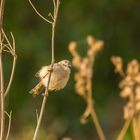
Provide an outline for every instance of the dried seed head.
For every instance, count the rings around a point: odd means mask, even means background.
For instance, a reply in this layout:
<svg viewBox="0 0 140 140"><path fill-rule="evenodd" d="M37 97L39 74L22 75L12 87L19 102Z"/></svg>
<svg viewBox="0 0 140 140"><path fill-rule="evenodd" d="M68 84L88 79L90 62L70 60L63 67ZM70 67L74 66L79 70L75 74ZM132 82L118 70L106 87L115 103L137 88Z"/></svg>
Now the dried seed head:
<svg viewBox="0 0 140 140"><path fill-rule="evenodd" d="M69 137L65 137L61 140L73 140Z"/></svg>
<svg viewBox="0 0 140 140"><path fill-rule="evenodd" d="M78 69L80 67L81 63L81 57L77 55L77 56L73 58L72 62L73 66L77 67Z"/></svg>
<svg viewBox="0 0 140 140"><path fill-rule="evenodd" d="M88 57L86 57L82 60L84 61L82 62L80 67L81 71L81 75L84 77L91 77L92 75L92 63Z"/></svg>
<svg viewBox="0 0 140 140"><path fill-rule="evenodd" d="M71 52L71 53L76 51L77 45L77 43L73 41L73 42L70 43L68 47L70 52Z"/></svg>
<svg viewBox="0 0 140 140"><path fill-rule="evenodd" d="M95 41L93 37L90 35L88 36L87 37L87 42L89 46L92 46L93 45Z"/></svg>
<svg viewBox="0 0 140 140"><path fill-rule="evenodd" d="M82 77L78 80L77 81L75 85L75 88L78 94L82 96L86 93L85 84L86 82Z"/></svg>
<svg viewBox="0 0 140 140"><path fill-rule="evenodd" d="M126 76L120 83L119 86L121 89L125 87L126 86L133 86L135 83L133 79L134 78L130 76Z"/></svg>
<svg viewBox="0 0 140 140"><path fill-rule="evenodd" d="M122 98L125 98L129 97L128 99L128 103L125 105L124 110L124 117L125 119L129 119L131 118L136 114L140 113L140 66L137 60L132 60L127 66L126 74L125 75L123 71L123 78L119 85L119 87L123 90L121 90L120 94ZM123 63L122 65L122 61L120 57L112 57L111 59L116 68L116 72L119 72L121 74Z"/></svg>
<svg viewBox="0 0 140 140"><path fill-rule="evenodd" d="M81 76L80 73L75 73L74 78L77 82L78 81L81 80Z"/></svg>
<svg viewBox="0 0 140 140"><path fill-rule="evenodd" d="M104 42L100 40L98 41L96 41L94 45L94 50L95 48L96 52L102 50L103 48Z"/></svg>
<svg viewBox="0 0 140 140"><path fill-rule="evenodd" d="M134 77L134 81L135 80L137 84L140 84L140 73L139 73Z"/></svg>
<svg viewBox="0 0 140 140"><path fill-rule="evenodd" d="M75 88L78 94L82 96L85 100L87 104L87 107L81 119L81 120L82 123L86 123L88 118L91 114L91 108L93 107L92 100L92 82L93 68L95 57L99 50L101 50L103 47L103 41L95 41L93 37L92 36L88 36L87 38L87 42L89 46L89 48L87 52L87 56L83 57L81 57L76 49L77 47L75 42L70 43L69 47L69 51L70 51L73 57L72 63L74 67L76 67L78 71L75 75L76 85L75 83Z"/></svg>
<svg viewBox="0 0 140 140"><path fill-rule="evenodd" d="M82 86L78 88L76 86L76 90L77 92L80 96L84 96L86 92L85 88L83 87L85 86Z"/></svg>
<svg viewBox="0 0 140 140"><path fill-rule="evenodd" d="M140 101L140 86L137 86L135 90L136 94L136 98L135 96L136 101Z"/></svg>
<svg viewBox="0 0 140 140"><path fill-rule="evenodd" d="M129 97L132 93L133 95L133 93L132 89L128 86L126 87L122 90L120 94L122 98L124 98Z"/></svg>
<svg viewBox="0 0 140 140"><path fill-rule="evenodd" d="M102 50L104 42L102 41L96 41L91 47L88 51L87 53L89 57L95 57L98 52L98 51Z"/></svg>
<svg viewBox="0 0 140 140"><path fill-rule="evenodd" d="M136 103L136 111L139 112L140 112L140 101Z"/></svg>
<svg viewBox="0 0 140 140"><path fill-rule="evenodd" d="M111 59L111 60L115 67L115 71L116 73L120 73L122 76L123 70L123 63L121 57L116 56L112 56Z"/></svg>
<svg viewBox="0 0 140 140"><path fill-rule="evenodd" d="M129 119L133 117L135 112L135 109L133 108L133 104L129 102L124 108L124 119Z"/></svg>
<svg viewBox="0 0 140 140"><path fill-rule="evenodd" d="M135 60L133 60L128 64L126 73L128 74L126 75L132 75L133 76L138 74L139 72L139 65L138 61L134 59Z"/></svg>

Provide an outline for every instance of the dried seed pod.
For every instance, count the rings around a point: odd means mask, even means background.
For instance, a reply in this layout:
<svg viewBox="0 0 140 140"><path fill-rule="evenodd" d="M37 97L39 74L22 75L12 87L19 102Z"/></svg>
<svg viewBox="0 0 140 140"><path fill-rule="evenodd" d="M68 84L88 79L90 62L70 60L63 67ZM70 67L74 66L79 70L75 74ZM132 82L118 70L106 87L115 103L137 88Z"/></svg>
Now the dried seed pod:
<svg viewBox="0 0 140 140"><path fill-rule="evenodd" d="M85 86L80 86L82 87L76 88L77 93L81 96L84 96L86 92L85 88L83 87Z"/></svg>
<svg viewBox="0 0 140 140"><path fill-rule="evenodd" d="M115 67L115 71L116 73L120 73L122 76L123 72L123 62L121 58L121 57L116 56L113 56L112 55L111 60Z"/></svg>
<svg viewBox="0 0 140 140"><path fill-rule="evenodd" d="M137 86L135 90L136 94L135 99L136 101L140 101L140 86Z"/></svg>
<svg viewBox="0 0 140 140"><path fill-rule="evenodd" d="M79 73L75 73L74 78L76 81L80 80L81 78L81 74Z"/></svg>
<svg viewBox="0 0 140 140"><path fill-rule="evenodd" d="M125 87L126 86L133 86L135 83L133 79L133 77L132 77L128 75L129 76L127 76L120 82L119 86L121 89Z"/></svg>
<svg viewBox="0 0 140 140"><path fill-rule="evenodd" d="M95 45L94 44L95 40L94 39L90 34L88 37L87 35L87 42L89 46Z"/></svg>
<svg viewBox="0 0 140 140"><path fill-rule="evenodd" d="M90 61L88 57L85 57L82 62L80 67L81 73L81 74L83 77L87 77L88 73L87 75L87 72L90 68Z"/></svg>
<svg viewBox="0 0 140 140"><path fill-rule="evenodd" d="M124 108L124 119L129 119L133 117L135 112L135 110L133 104L134 103L129 102Z"/></svg>
<svg viewBox="0 0 140 140"><path fill-rule="evenodd" d="M77 45L77 43L73 41L73 42L70 43L68 47L70 52L72 53L76 51Z"/></svg>
<svg viewBox="0 0 140 140"><path fill-rule="evenodd" d="M138 61L134 59L135 60L133 60L128 64L126 73L128 74L126 75L132 75L133 76L138 74L139 72L139 67L140 69Z"/></svg>
<svg viewBox="0 0 140 140"><path fill-rule="evenodd" d="M96 51L97 52L103 49L104 42L100 40L98 41L96 41L94 45L95 46L91 48L94 48Z"/></svg>
<svg viewBox="0 0 140 140"><path fill-rule="evenodd" d="M134 77L135 83L136 81L139 85L140 83L140 73L139 73Z"/></svg>
<svg viewBox="0 0 140 140"><path fill-rule="evenodd" d="M69 137L65 137L61 140L73 140Z"/></svg>
<svg viewBox="0 0 140 140"><path fill-rule="evenodd" d="M140 112L140 101L136 103L136 111L139 112Z"/></svg>
<svg viewBox="0 0 140 140"><path fill-rule="evenodd" d="M80 56L77 55L77 56L73 58L72 62L73 66L74 66L78 68L79 68L81 64L81 60Z"/></svg>
<svg viewBox="0 0 140 140"><path fill-rule="evenodd" d="M92 45L90 49L89 49L87 53L89 57L95 57L98 52L99 51L103 49L103 46L104 42L102 41L97 41L93 44L95 45Z"/></svg>
<svg viewBox="0 0 140 140"><path fill-rule="evenodd" d="M124 119L126 119L126 120L130 117L129 112L127 107L124 107Z"/></svg>
<svg viewBox="0 0 140 140"><path fill-rule="evenodd" d="M126 87L122 90L120 94L122 98L124 98L129 97L132 93L133 95L133 92L131 88L131 87L128 86Z"/></svg>

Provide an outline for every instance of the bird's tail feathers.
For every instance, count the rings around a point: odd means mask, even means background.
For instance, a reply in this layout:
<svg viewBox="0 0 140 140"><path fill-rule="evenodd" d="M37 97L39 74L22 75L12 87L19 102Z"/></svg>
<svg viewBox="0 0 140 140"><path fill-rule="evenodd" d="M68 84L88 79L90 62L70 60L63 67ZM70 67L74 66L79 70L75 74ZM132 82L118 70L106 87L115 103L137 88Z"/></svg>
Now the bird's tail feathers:
<svg viewBox="0 0 140 140"><path fill-rule="evenodd" d="M38 95L44 88L44 86L42 82L40 81L29 93L33 94L34 95Z"/></svg>

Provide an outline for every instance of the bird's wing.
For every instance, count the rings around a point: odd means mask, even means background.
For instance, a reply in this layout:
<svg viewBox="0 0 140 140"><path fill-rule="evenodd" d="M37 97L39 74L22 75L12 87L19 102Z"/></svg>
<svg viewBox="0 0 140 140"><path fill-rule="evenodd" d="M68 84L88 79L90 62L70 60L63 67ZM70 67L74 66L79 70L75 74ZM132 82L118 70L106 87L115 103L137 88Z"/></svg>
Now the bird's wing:
<svg viewBox="0 0 140 140"><path fill-rule="evenodd" d="M44 66L34 75L37 77L41 78L41 79L45 77L49 72L50 68L51 70L51 65L47 65L49 66ZM60 68L59 64L55 63L53 66L53 69L55 69L59 66Z"/></svg>
<svg viewBox="0 0 140 140"><path fill-rule="evenodd" d="M37 77L41 78L45 77L48 73L49 66L44 66L34 75Z"/></svg>

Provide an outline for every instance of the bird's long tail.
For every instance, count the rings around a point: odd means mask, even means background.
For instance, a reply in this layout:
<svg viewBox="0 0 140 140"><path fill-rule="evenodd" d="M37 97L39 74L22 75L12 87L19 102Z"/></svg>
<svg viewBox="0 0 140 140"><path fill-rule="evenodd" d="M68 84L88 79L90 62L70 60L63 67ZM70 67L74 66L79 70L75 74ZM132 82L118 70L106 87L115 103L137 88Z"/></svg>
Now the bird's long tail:
<svg viewBox="0 0 140 140"><path fill-rule="evenodd" d="M34 95L38 95L44 88L44 86L41 80L29 93L33 94Z"/></svg>

